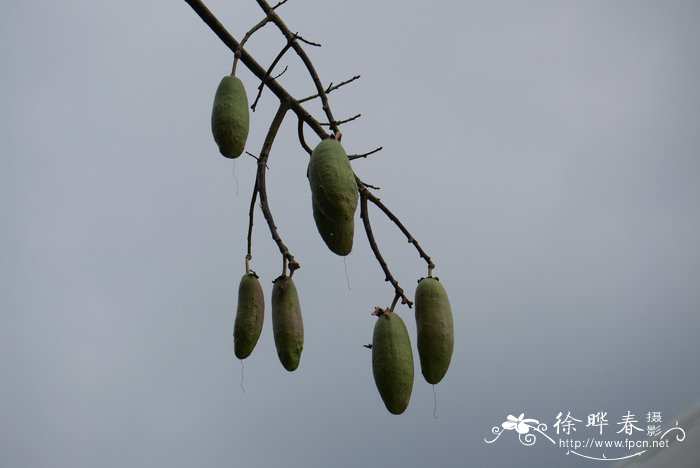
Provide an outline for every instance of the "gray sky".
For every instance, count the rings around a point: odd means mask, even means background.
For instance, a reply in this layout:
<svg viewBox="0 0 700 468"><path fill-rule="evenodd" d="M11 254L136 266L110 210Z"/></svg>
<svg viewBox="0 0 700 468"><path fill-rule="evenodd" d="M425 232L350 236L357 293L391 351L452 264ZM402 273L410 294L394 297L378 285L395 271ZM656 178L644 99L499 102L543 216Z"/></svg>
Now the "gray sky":
<svg viewBox="0 0 700 468"><path fill-rule="evenodd" d="M292 0L278 10L291 28L324 47L308 50L325 84L361 74L363 79L329 96L338 119L361 113L364 117L343 127L345 149L352 154L383 145L385 151L352 165L361 178L382 188L378 194L402 219L434 259L455 313L455 350L451 368L437 388L437 419L433 418L433 390L418 373L407 413L394 417L385 410L372 380L370 352L361 346L371 340L373 306L388 305L393 296L358 224L355 248L345 263L326 249L314 227L305 172L307 157L296 141L296 121L287 119L271 153L268 186L271 207L282 235L303 267L295 275L305 322L306 345L298 371L288 374L277 361L268 313L260 343L245 365L243 393L241 363L234 357L231 336L238 282L243 272L248 208L255 168L252 157L229 161L219 155L210 131L211 101L220 78L230 70L232 55L184 2L74 2L5 2L0 5L1 102L0 259L0 465L9 467L374 466L607 466L576 457L542 439L528 449L510 431L490 446L483 441L511 413L553 424L559 410L585 420L587 413L608 411L612 433L622 414L662 411L666 425L700 397L700 375L697 371L700 285L700 54L700 4L693 1L602 1L386 2L319 2ZM390 223L373 209L374 230L394 273L411 295L425 265ZM252 260L268 295L280 268L280 257L258 212ZM208 1L209 6L237 38L262 17L254 2ZM257 154L277 103L268 90L252 120L247 150ZM284 43L271 26L251 39L249 51L268 65ZM282 83L301 98L314 90L299 61L290 55ZM245 68L240 73L251 99L259 82ZM398 308L415 340L412 310Z"/></svg>

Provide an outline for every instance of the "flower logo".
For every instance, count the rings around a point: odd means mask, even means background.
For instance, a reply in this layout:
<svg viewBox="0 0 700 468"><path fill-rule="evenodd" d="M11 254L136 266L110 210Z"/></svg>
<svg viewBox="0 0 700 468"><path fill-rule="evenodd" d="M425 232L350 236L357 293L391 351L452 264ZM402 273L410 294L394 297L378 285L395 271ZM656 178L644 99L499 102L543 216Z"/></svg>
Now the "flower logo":
<svg viewBox="0 0 700 468"><path fill-rule="evenodd" d="M547 425L540 422L536 419L525 418L522 412L517 418L512 415L508 415L503 423L499 426L494 426L491 431L495 436L492 440L484 439L486 443L493 443L506 431L510 431L514 430L518 435L518 439L522 445L529 446L534 445L538 437L534 432L547 438L553 444L557 443L544 432L547 430ZM530 432L531 428L533 432Z"/></svg>
<svg viewBox="0 0 700 468"><path fill-rule="evenodd" d="M502 427L506 430L515 430L520 434L527 434L532 426L528 425L533 423L535 428L539 423L539 421L535 419L524 419L524 413L521 413L517 418L512 415L508 415L505 422L502 423Z"/></svg>

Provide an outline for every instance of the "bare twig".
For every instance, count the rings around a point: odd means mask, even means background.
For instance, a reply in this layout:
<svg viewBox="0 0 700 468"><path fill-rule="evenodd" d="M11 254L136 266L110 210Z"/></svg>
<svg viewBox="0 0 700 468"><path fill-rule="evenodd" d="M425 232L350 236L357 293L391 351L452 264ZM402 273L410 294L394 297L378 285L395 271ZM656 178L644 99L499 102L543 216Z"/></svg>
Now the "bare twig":
<svg viewBox="0 0 700 468"><path fill-rule="evenodd" d="M384 147L379 147L369 152L361 154L357 154L349 155L347 159L351 160L362 158L365 158L370 155L378 152L382 150L383 148Z"/></svg>
<svg viewBox="0 0 700 468"><path fill-rule="evenodd" d="M363 222L364 227L370 246L385 275L385 281L390 282L394 288L396 296L400 297L402 301L402 304L407 304L409 308L412 307L413 302L409 300L404 293L398 282L391 273L386 262L382 256L373 234L368 212L368 208L367 203L369 191L362 185L360 187L360 199L361 211L360 215Z"/></svg>
<svg viewBox="0 0 700 468"><path fill-rule="evenodd" d="M333 91L360 78L360 75L356 75L351 78L336 85L332 83L329 84L328 88L325 89L326 95ZM318 94L314 94L298 100L299 104L319 97L321 96Z"/></svg>
<svg viewBox="0 0 700 468"><path fill-rule="evenodd" d="M291 47L293 43L288 42L282 50L280 51L267 70L265 75L261 81L260 85L258 87L258 92L254 101L251 108L254 112L261 96L267 80L269 79L274 68L284 55Z"/></svg>
<svg viewBox="0 0 700 468"><path fill-rule="evenodd" d="M250 37L257 31L263 27L270 22L270 18L266 17L258 23L245 34L240 43L236 49L234 55L234 60L231 75L235 75L237 64L241 56L241 51L243 47Z"/></svg>
<svg viewBox="0 0 700 468"><path fill-rule="evenodd" d="M288 66L284 66L286 67L279 73L272 78L273 79L275 80L282 76L288 70Z"/></svg>
<svg viewBox="0 0 700 468"><path fill-rule="evenodd" d="M312 150L308 145L305 140L304 133L304 122L302 119L298 119L298 137L301 145L309 155L311 155L313 151Z"/></svg>
<svg viewBox="0 0 700 468"><path fill-rule="evenodd" d="M279 7L287 2L289 0L280 0L276 5L271 8L274 10L275 10Z"/></svg>
<svg viewBox="0 0 700 468"><path fill-rule="evenodd" d="M256 0L259 5L287 39L288 41L292 41L292 46L294 50L300 58L306 67L317 89L318 94L322 101L322 108L326 115L328 122L333 123L335 120L332 113L325 90L322 84L313 64L303 48L296 39L296 35L290 31L286 25L269 5L266 0ZM331 130L336 134L339 130L336 125L331 125Z"/></svg>
<svg viewBox="0 0 700 468"><path fill-rule="evenodd" d="M358 114L346 119L338 121L335 121L331 123L321 123L321 125L326 126L330 126L334 125L336 126L353 121L361 117L361 114Z"/></svg>
<svg viewBox="0 0 700 468"><path fill-rule="evenodd" d="M259 161L259 157L247 151L245 151L245 154ZM269 171L269 167L266 163L266 167ZM367 185L366 183L365 185Z"/></svg>
<svg viewBox="0 0 700 468"><path fill-rule="evenodd" d="M268 203L265 184L266 162L276 135L287 111L292 110L298 118L298 135L301 146L311 155L312 151L306 142L303 133L304 125L309 125L319 138L323 140L329 137L322 124L303 107L300 103L317 98L321 99L324 112L335 139L340 140L341 134L338 125L359 118L359 114L347 120L340 121L334 120L328 101L327 94L359 78L359 75L336 85L330 84L325 90L313 65L301 44L317 45L290 31L274 10L288 0L283 0L271 8L266 0L256 0L267 16L247 33L240 45L228 32L218 20L207 8L201 0L185 0L212 30L236 55L256 77L261 80L260 91L266 86L280 99L280 107L271 124L258 160L258 167L255 187L251 203L254 208L255 199L259 193L261 207L273 238L282 254L284 265L289 264L290 276L299 266L278 234ZM361 204L361 215L370 246L385 274L385 280L392 284L396 294L391 309L399 299L410 307L412 303L405 295L399 284L392 275L380 252L373 234L368 212L368 201L374 203L402 232L413 245L428 265L429 277L435 265L399 219L374 195L370 192L369 188L379 188L364 183L356 176ZM304 64L316 87L317 94L297 100L279 83L271 76L274 67L289 48L293 48ZM242 48L243 43L257 30L269 22L273 22L287 40L287 44L267 71L255 59ZM251 209L248 238L248 252L246 256L246 269L251 256L251 242L253 215ZM349 156L350 159L364 158L381 150L380 147L367 153ZM253 107L258 103L260 92Z"/></svg>
<svg viewBox="0 0 700 468"><path fill-rule="evenodd" d="M261 209L268 225L273 239L277 245L283 257L284 261L288 262L290 276L300 266L280 237L271 212L269 206L267 197L265 176L266 174L266 162L279 129L288 109L284 102L281 102L277 112L274 117L263 144L258 161L256 185L260 195Z"/></svg>
<svg viewBox="0 0 700 468"><path fill-rule="evenodd" d="M422 248L418 242L398 218L390 211L388 207L382 203L380 199L366 189L367 184L364 184L360 179L356 177L361 197L363 193L366 198L377 206L401 231L406 236L409 243L413 244L419 254L427 263L430 277L435 266L430 257Z"/></svg>
<svg viewBox="0 0 700 468"><path fill-rule="evenodd" d="M308 40L304 38L300 35L299 36L298 32L294 34L294 37L298 40L312 46L317 47L321 47L321 44L319 43L313 42Z"/></svg>

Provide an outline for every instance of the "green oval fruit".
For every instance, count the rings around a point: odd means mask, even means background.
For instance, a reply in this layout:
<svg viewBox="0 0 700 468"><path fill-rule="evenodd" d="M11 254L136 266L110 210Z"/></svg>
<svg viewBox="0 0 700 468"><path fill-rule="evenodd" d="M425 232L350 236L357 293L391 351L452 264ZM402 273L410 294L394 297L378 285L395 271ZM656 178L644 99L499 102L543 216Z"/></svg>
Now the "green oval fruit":
<svg viewBox="0 0 700 468"><path fill-rule="evenodd" d="M250 355L256 345L261 333L264 319L264 296L263 291L257 276L253 273L248 273L243 275L239 284L238 295L238 301L233 333L234 343L234 351L237 358L244 359Z"/></svg>
<svg viewBox="0 0 700 468"><path fill-rule="evenodd" d="M409 404L414 378L414 361L409 336L404 322L395 312L385 315L380 315L375 323L372 346L372 365L374 378L377 388L386 407L392 414L402 414Z"/></svg>
<svg viewBox="0 0 700 468"><path fill-rule="evenodd" d="M312 205L330 221L343 229L342 235L344 248L340 249L334 247L335 241L329 244L327 240L329 231L327 223L318 221L318 215L314 216L320 234L331 250L338 255L347 255L352 247L352 238L354 231L354 214L357 207L359 194L355 176L347 156L340 142L334 139L327 139L320 142L312 152L308 168L308 175L312 198ZM349 240L349 247L344 246Z"/></svg>
<svg viewBox="0 0 700 468"><path fill-rule="evenodd" d="M216 91L212 110L211 123L213 135L222 155L229 158L236 158L243 153L249 130L249 113L247 96L242 82L237 76L225 76L221 81Z"/></svg>
<svg viewBox="0 0 700 468"><path fill-rule="evenodd" d="M304 335L302 318L299 300L296 288L291 278L286 276L280 276L274 282L272 293L272 319L274 339L279 359L286 370L293 371L298 367L303 347Z"/></svg>
<svg viewBox="0 0 700 468"><path fill-rule="evenodd" d="M344 256L349 254L352 250L354 230L354 220L340 224L335 222L322 213L315 203L312 203L313 207L313 216L318 230L322 238L330 250L337 255Z"/></svg>
<svg viewBox="0 0 700 468"><path fill-rule="evenodd" d="M453 317L447 293L437 278L427 277L419 281L415 295L415 314L417 333L417 345L422 374L428 383L433 384L440 382L446 373L450 364L454 346L454 334Z"/></svg>

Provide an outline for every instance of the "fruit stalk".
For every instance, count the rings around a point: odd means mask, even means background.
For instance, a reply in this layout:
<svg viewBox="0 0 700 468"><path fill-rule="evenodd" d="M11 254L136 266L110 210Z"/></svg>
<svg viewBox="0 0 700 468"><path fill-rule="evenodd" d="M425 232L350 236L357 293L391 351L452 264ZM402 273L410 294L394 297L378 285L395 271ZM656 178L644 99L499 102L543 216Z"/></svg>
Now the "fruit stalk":
<svg viewBox="0 0 700 468"><path fill-rule="evenodd" d="M267 195L265 177L267 160L276 136L286 114L289 109L285 103L281 102L268 131L260 154L258 158L258 164L256 182L254 190L258 191L260 196L261 208L273 238L283 256L288 262L291 276L296 269L301 267L282 240L277 230L277 227L269 207ZM252 216L250 221L252 224Z"/></svg>

